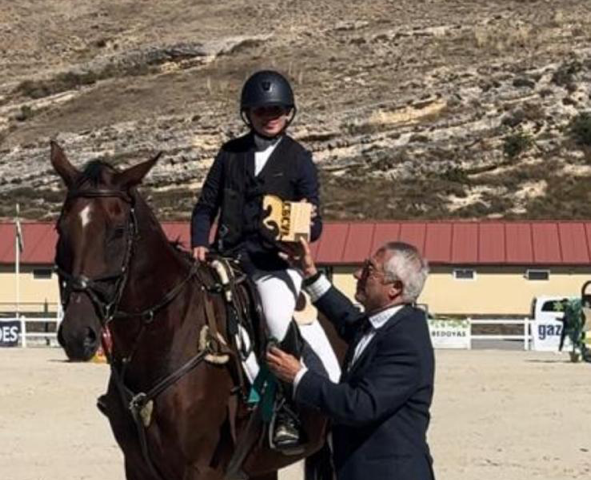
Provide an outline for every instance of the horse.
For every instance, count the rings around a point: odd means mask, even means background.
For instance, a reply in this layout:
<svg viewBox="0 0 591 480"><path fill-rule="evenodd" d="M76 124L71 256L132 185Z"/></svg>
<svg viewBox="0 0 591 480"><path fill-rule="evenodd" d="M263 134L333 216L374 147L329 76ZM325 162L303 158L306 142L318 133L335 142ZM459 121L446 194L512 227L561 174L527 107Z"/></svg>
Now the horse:
<svg viewBox="0 0 591 480"><path fill-rule="evenodd" d="M226 306L210 267L193 259L169 242L153 212L136 188L158 161L160 154L122 171L102 161L91 161L82 171L72 165L61 146L51 141L51 164L65 184L67 192L57 224L56 263L65 315L59 329L59 340L70 359L86 360L96 351L106 330L110 332L112 344L109 359L111 374L106 393L99 404L124 455L126 480L213 480L247 478L255 480L276 480L279 469L306 457L306 479L332 478L326 467L328 451L325 441L327 420L317 412L301 411L302 424L308 440L302 452L291 457L270 448L264 438L261 417L240 399L242 391L237 362L206 362L208 354L212 358L232 357L236 354L223 340L228 338ZM208 327L210 334L204 344L203 333Z"/></svg>

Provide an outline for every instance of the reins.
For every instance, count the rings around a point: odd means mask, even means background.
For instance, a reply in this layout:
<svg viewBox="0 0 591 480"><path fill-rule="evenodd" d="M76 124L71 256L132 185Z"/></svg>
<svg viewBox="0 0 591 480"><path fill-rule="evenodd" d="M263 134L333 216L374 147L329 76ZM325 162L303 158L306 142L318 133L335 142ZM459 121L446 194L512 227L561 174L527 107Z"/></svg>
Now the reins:
<svg viewBox="0 0 591 480"><path fill-rule="evenodd" d="M205 297L203 302L204 314L209 331L213 333L200 351L177 369L159 380L145 392L134 392L125 385L125 374L139 346L147 326L154 321L156 313L163 309L177 298L194 277L198 279L204 294L220 294L221 290L218 285L208 286L198 271L198 264L194 261L185 277L153 305L138 312L121 311L119 306L128 277L138 231L133 196L128 192L111 189L76 190L68 192L68 199L81 198L96 198L117 197L131 205L127 223L127 240L125 254L119 272L90 277L83 275L74 275L57 264L55 268L60 278L63 309L67 308L72 292L85 293L91 301L97 312L102 328L107 329L110 322L119 319L140 318L141 328L128 355L120 358L120 362L115 361L113 353L101 337L106 358L110 366L112 376L122 402L129 410L138 431L138 438L143 457L152 475L161 480L165 478L151 459L147 440L146 429L150 421L153 402L156 398L204 361L207 355L222 353L229 355L234 353L219 341L217 327L211 302ZM108 293L102 284L115 281L114 295L107 299ZM218 348L214 349L211 344L218 344Z"/></svg>

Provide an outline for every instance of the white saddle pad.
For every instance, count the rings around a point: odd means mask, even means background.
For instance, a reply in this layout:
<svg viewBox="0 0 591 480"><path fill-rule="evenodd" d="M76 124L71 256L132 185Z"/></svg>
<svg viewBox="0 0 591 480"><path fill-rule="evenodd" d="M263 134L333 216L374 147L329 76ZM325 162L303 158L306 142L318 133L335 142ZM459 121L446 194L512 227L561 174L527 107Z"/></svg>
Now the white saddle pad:
<svg viewBox="0 0 591 480"><path fill-rule="evenodd" d="M318 320L314 320L310 323L305 325L299 325L302 336L308 344L320 359L329 376L330 380L337 384L341 375L341 371L338 360L322 326ZM251 353L247 359L243 363L244 369L251 385L259 372L259 365L255 354ZM241 330L240 340L248 345L251 342L245 330Z"/></svg>

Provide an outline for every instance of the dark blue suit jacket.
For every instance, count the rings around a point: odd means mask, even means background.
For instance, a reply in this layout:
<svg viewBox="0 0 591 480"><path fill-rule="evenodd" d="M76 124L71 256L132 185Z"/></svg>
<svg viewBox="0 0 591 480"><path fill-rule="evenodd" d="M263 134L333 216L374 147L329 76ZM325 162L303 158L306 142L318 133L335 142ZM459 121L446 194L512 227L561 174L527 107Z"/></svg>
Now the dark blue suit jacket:
<svg viewBox="0 0 591 480"><path fill-rule="evenodd" d="M404 306L381 327L348 372L344 371L339 384L334 384L327 378L311 370L302 377L295 393L298 403L318 410L333 420L333 445L335 469L339 480L433 480L432 461L426 439L426 432L430 421L429 409L432 400L434 376L434 356L424 312L411 306ZM315 303L319 310L331 320L345 339L350 342L350 349L356 346L352 343L361 313L348 298L333 287Z"/></svg>

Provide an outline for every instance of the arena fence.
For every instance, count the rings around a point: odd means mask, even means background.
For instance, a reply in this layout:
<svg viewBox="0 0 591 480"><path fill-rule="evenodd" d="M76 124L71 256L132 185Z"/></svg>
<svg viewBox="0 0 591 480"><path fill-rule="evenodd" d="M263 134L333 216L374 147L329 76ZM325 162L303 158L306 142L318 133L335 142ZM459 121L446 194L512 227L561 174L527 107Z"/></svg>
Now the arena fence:
<svg viewBox="0 0 591 480"><path fill-rule="evenodd" d="M538 345L532 344L533 335L541 329L531 318L481 318L453 319L431 318L429 324L434 348L473 349L473 341L486 342L491 342L486 348L503 349L503 342L521 342L524 350L528 350L532 347L537 350ZM60 311L56 316L36 317L21 316L0 319L0 347L58 347L57 332L62 316ZM557 350L557 338L554 343L548 350ZM555 337L559 335L559 330L554 330ZM545 328L545 334L547 338L549 329Z"/></svg>
<svg viewBox="0 0 591 480"><path fill-rule="evenodd" d="M491 319L481 318L475 319L469 318L468 320L470 327L470 338L471 342L476 340L479 341L518 341L523 343L523 350L529 350L532 338L531 326L532 320L528 318L519 318ZM488 332L476 334L474 332L474 326L483 326L482 330L488 329ZM520 333L514 333L515 327L511 329L511 326L516 326Z"/></svg>
<svg viewBox="0 0 591 480"><path fill-rule="evenodd" d="M429 319L429 327L434 348L439 349L464 349L481 348L504 349L514 346L516 342L522 342L524 351L530 349L532 334L532 320L528 318L446 318L437 317Z"/></svg>
<svg viewBox="0 0 591 480"><path fill-rule="evenodd" d="M59 346L57 340L57 331L62 318L60 315L52 317L35 317L19 316L12 318L4 318L0 319L0 346L5 347L20 347L24 348L33 347L55 347Z"/></svg>

